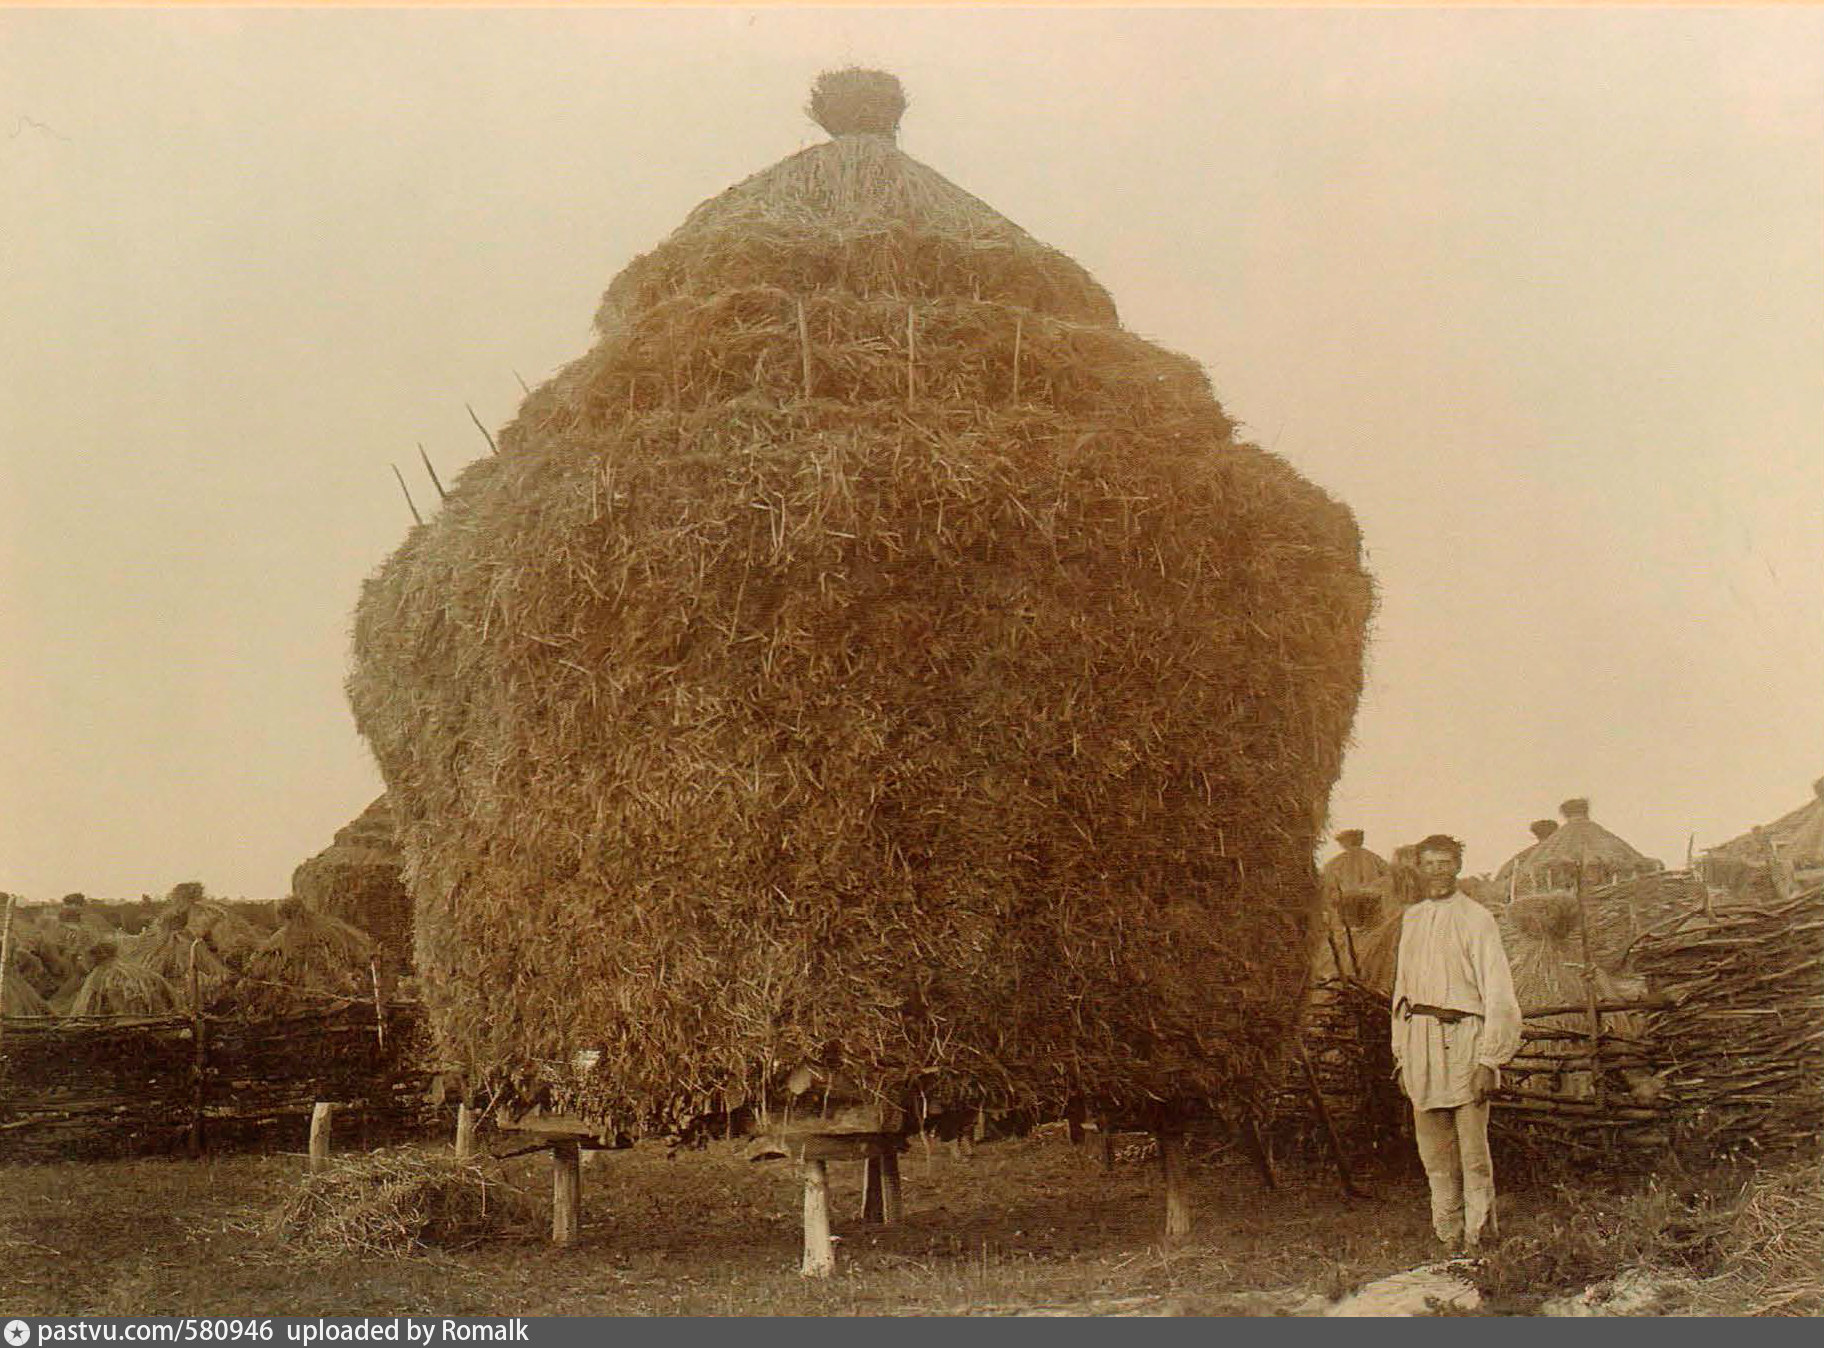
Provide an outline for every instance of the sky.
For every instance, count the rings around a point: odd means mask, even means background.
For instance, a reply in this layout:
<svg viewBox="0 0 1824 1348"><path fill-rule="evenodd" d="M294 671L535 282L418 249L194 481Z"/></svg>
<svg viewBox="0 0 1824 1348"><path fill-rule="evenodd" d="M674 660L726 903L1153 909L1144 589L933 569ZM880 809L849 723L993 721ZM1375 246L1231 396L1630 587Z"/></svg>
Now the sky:
<svg viewBox="0 0 1824 1348"><path fill-rule="evenodd" d="M1114 294L1126 327L1202 361L1232 417L1357 512L1381 595L1364 700L1331 817L1381 850L1441 829L1466 840L1470 872L1493 870L1568 796L1589 796L1597 820L1669 863L1803 803L1824 764L1824 17L1819 9L1423 10L722 10L0 10L0 889L35 898L156 895L189 878L224 896L270 897L382 788L341 693L357 590L412 522L390 465L434 508L418 445L446 480L488 448L468 413L497 428L531 385L586 349L599 292L702 200L823 136L801 110L817 71L858 62L894 69L911 95L900 145L1088 268Z"/></svg>

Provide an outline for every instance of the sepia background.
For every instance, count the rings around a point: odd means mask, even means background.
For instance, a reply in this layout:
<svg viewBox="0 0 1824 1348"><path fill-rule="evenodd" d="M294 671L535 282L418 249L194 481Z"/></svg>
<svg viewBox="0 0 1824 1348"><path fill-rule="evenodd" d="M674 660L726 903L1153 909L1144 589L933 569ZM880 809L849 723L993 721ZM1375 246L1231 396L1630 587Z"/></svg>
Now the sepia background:
<svg viewBox="0 0 1824 1348"><path fill-rule="evenodd" d="M1668 863L1802 803L1824 764L1824 11L1810 10L696 10L520 11L0 11L0 889L32 896L157 894L193 877L220 894L269 897L381 788L340 692L356 590L411 524L390 464L433 509L419 443L446 480L488 449L467 408L491 429L510 418L522 392L590 345L589 320L607 280L705 198L822 136L801 107L818 70L858 62L894 69L911 95L901 146L1084 265L1113 292L1127 327L1204 362L1231 416L1358 513L1381 592L1366 695L1332 817L1382 851L1440 828L1466 838L1470 870L1492 870L1564 796L1589 795L1599 821Z"/></svg>

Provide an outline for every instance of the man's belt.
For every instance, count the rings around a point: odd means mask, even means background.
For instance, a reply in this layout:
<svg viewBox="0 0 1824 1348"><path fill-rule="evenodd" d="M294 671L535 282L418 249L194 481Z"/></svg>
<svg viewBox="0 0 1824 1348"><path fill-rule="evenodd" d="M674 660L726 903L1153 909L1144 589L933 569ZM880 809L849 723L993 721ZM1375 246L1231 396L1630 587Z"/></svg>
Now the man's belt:
<svg viewBox="0 0 1824 1348"><path fill-rule="evenodd" d="M1476 1014L1458 1009L1415 1003L1403 998L1395 1012L1403 1019L1409 1020L1416 1015L1430 1016L1445 1024L1453 1024Z"/></svg>

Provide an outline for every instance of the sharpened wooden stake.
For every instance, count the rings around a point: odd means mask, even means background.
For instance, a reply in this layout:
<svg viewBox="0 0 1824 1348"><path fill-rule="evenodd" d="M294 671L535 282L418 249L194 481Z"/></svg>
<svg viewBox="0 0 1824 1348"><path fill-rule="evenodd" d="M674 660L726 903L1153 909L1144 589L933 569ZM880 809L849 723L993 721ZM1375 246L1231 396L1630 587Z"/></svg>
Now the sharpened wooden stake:
<svg viewBox="0 0 1824 1348"><path fill-rule="evenodd" d="M421 442L418 442L417 447L423 464L438 493L440 501L447 500L447 493Z"/></svg>
<svg viewBox="0 0 1824 1348"><path fill-rule="evenodd" d="M465 402L465 408L472 421L481 432L489 445L492 454L498 454L498 447L493 437L480 420L473 408Z"/></svg>
<svg viewBox="0 0 1824 1348"><path fill-rule="evenodd" d="M458 1158L467 1158L476 1155L476 1121L474 1111L467 1102L459 1102L454 1145L455 1153Z"/></svg>
<svg viewBox="0 0 1824 1348"><path fill-rule="evenodd" d="M313 1104L309 1135L309 1153L308 1168L311 1173L318 1173L325 1169L328 1163L331 1126L335 1106L333 1102L320 1102Z"/></svg>
<svg viewBox="0 0 1824 1348"><path fill-rule="evenodd" d="M580 1230L581 1172L579 1144L574 1141L558 1141L552 1148L553 1201L552 1242L563 1247L575 1243Z"/></svg>
<svg viewBox="0 0 1824 1348"><path fill-rule="evenodd" d="M416 523L422 525L424 521L415 504L400 472L396 465L390 465L405 497L410 511Z"/></svg>
<svg viewBox="0 0 1824 1348"><path fill-rule="evenodd" d="M827 1164L823 1159L807 1159L803 1162L804 1188L804 1248L801 1272L806 1277L830 1277L835 1271L834 1247L831 1240Z"/></svg>
<svg viewBox="0 0 1824 1348"><path fill-rule="evenodd" d="M1184 1137L1180 1127L1164 1126L1154 1132L1164 1180L1165 1194L1165 1240L1170 1243L1185 1239L1190 1235L1192 1227L1192 1211L1184 1164Z"/></svg>

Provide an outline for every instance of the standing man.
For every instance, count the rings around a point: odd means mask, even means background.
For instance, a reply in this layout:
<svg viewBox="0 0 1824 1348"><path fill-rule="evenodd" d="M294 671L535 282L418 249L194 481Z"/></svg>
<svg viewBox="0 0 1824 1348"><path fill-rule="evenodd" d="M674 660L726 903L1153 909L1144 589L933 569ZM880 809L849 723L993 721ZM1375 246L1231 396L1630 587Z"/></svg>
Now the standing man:
<svg viewBox="0 0 1824 1348"><path fill-rule="evenodd" d="M1463 844L1439 833L1418 844L1418 867L1426 896L1407 909L1403 917L1393 995L1392 1051L1401 1084L1412 1106L1417 1146L1430 1186L1434 1232L1450 1248L1476 1248L1494 1202L1494 1180L1488 1141L1489 1095L1499 1083L1499 1070L1519 1048L1521 1016L1497 923L1488 910L1458 890Z"/></svg>

